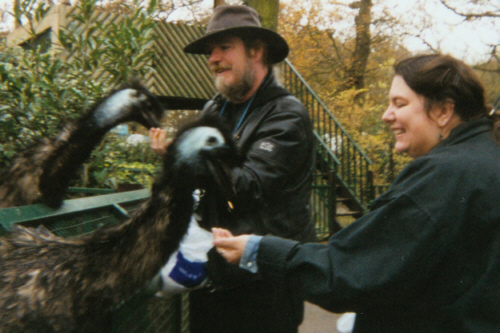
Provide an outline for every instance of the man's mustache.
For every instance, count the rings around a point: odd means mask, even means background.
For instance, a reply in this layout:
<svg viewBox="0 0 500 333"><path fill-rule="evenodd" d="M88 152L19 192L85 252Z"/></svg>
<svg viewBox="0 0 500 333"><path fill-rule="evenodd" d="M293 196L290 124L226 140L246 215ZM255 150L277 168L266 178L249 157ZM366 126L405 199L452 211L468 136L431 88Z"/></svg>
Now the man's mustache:
<svg viewBox="0 0 500 333"><path fill-rule="evenodd" d="M228 65L212 65L211 64L210 69L212 73L217 73L225 70L229 70L232 68Z"/></svg>

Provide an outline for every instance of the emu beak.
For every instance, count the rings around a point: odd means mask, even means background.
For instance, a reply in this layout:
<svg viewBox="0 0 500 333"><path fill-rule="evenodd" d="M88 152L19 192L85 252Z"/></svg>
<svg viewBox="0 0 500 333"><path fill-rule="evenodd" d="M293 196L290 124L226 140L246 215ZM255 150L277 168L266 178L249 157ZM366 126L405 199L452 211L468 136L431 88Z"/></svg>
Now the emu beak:
<svg viewBox="0 0 500 333"><path fill-rule="evenodd" d="M139 123L145 127L149 129L155 127L161 127L160 123L162 114L163 114L163 109L156 109L156 107L151 108L156 110L145 110L141 111L141 119L138 120ZM162 111L157 111L160 110Z"/></svg>
<svg viewBox="0 0 500 333"><path fill-rule="evenodd" d="M165 107L158 98L157 96L148 93L146 98L148 99L146 105L148 106L140 110L140 115L136 121L148 129L155 127L161 127L161 121L164 112L166 108Z"/></svg>
<svg viewBox="0 0 500 333"><path fill-rule="evenodd" d="M207 165L210 172L219 189L223 192L224 197L227 199L233 198L235 194L235 190L232 175L232 171L229 165L220 159L219 156L222 154L231 154L230 149L226 146L221 146L214 149L218 151L217 152L217 156L213 156L214 148L212 148L209 154L210 157L207 160Z"/></svg>

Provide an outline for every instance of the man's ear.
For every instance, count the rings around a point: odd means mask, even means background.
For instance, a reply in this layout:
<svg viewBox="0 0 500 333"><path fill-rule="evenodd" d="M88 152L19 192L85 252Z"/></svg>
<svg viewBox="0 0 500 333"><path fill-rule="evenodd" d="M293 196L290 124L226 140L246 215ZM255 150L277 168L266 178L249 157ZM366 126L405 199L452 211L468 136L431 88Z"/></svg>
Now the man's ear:
<svg viewBox="0 0 500 333"><path fill-rule="evenodd" d="M256 45L251 49L250 50L250 55L252 59L257 61L261 61L263 60L264 50L264 46L263 42L260 41L254 44Z"/></svg>

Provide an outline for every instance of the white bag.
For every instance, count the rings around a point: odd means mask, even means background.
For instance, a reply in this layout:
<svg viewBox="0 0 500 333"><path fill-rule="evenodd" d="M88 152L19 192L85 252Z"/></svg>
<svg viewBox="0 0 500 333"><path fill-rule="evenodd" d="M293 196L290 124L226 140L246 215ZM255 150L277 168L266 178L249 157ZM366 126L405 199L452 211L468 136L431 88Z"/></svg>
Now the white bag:
<svg viewBox="0 0 500 333"><path fill-rule="evenodd" d="M336 325L337 331L340 333L352 333L354 328L356 313L348 312L344 314L337 320Z"/></svg>
<svg viewBox="0 0 500 333"><path fill-rule="evenodd" d="M206 262L208 262L207 253L213 246L213 237L212 233L199 227L194 215L193 215L187 232L180 244L179 249L171 255L167 263L161 270L162 287L157 296L165 296L169 294L173 294L185 292L195 289L200 288L206 284L207 278Z"/></svg>

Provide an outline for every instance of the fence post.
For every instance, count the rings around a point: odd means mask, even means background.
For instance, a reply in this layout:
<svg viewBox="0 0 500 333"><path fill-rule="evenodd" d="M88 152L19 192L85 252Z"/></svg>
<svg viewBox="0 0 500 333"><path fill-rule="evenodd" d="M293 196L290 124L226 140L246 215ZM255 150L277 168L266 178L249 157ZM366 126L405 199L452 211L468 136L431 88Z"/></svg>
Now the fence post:
<svg viewBox="0 0 500 333"><path fill-rule="evenodd" d="M329 232L330 236L341 230L340 226L336 220L337 197L336 184L336 170L329 170L328 173L329 195L330 200L329 211Z"/></svg>
<svg viewBox="0 0 500 333"><path fill-rule="evenodd" d="M181 295L176 295L171 298L172 305L171 309L173 309L172 316L171 315L172 323L171 328L173 332L177 333L181 333L182 331L182 300Z"/></svg>
<svg viewBox="0 0 500 333"><path fill-rule="evenodd" d="M368 202L369 202L373 201L375 198L375 193L373 171L371 170L367 170L367 182L366 187L368 191L368 197L369 195Z"/></svg>

